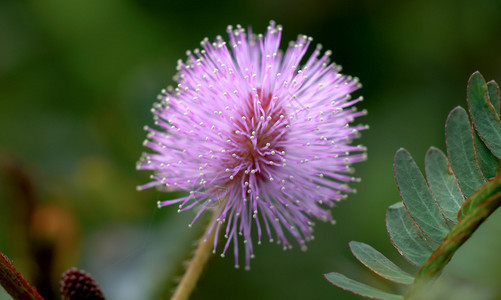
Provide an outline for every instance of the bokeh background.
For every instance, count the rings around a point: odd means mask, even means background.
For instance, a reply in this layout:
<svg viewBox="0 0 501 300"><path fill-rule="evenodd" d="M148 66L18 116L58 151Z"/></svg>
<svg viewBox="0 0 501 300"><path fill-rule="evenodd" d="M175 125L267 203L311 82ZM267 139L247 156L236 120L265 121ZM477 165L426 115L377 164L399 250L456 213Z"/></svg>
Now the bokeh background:
<svg viewBox="0 0 501 300"><path fill-rule="evenodd" d="M369 148L369 160L356 166L361 183L354 185L359 190L332 210L338 225L317 224L315 238L305 253L296 248L283 252L279 246L267 244L259 246L250 271L233 268L233 258L211 258L192 299L360 299L331 285L321 275L334 270L394 293L403 288L378 279L364 268L350 253L347 242L354 240L369 243L410 271L416 270L393 249L385 229L385 209L399 200L392 169L393 154L400 147L408 148L422 168L427 147L434 145L444 150L444 125L448 112L456 105L465 106L466 83L470 74L479 69L486 79L501 81L501 2L496 0L468 1L333 1L329 0L179 1L100 0L74 1L50 0L41 1L0 0L0 248L48 299L58 299L58 279L65 269L76 265L92 273L110 299L157 299L168 298L198 237L202 232L203 219L191 230L186 226L194 213L177 214L173 208L156 209L156 202L171 196L154 190L137 192L135 186L148 181L149 173L135 171L135 163L143 151L144 125L152 125L151 107L161 89L173 83L176 60L184 57L186 49L196 49L203 38L224 35L228 24L252 25L255 32L263 32L271 18L284 26L282 48L299 33L310 35L333 52L332 59L344 67L343 72L360 78L364 86L355 96L363 95L366 100L357 107L369 110L369 115L357 121L371 125L359 141ZM438 286L450 297L451 289L467 299L499 299L501 292L501 215L498 211L453 258ZM0 299L10 299L1 287Z"/></svg>

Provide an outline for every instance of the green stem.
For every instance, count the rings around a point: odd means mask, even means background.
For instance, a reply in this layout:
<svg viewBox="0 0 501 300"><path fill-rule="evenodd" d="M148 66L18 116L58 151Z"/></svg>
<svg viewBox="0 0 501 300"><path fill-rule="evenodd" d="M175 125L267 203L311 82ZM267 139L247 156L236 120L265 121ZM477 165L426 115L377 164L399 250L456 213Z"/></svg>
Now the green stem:
<svg viewBox="0 0 501 300"><path fill-rule="evenodd" d="M212 225L218 216L219 214L219 206L214 212L210 222L209 222L206 230L202 237L200 238L199 243L194 256L190 262L185 274L183 276L180 283L171 299L172 300L185 300L189 298L210 256L212 251L215 234L217 230L217 224L212 230L209 236L207 237Z"/></svg>
<svg viewBox="0 0 501 300"><path fill-rule="evenodd" d="M0 283L7 292L11 295L13 299L18 300L43 300L43 297L39 295L37 291L21 274L15 267L12 263L4 254L0 252Z"/></svg>
<svg viewBox="0 0 501 300"><path fill-rule="evenodd" d="M412 299L418 289L425 283L439 275L444 267L445 267L459 247L467 241L475 231L501 204L501 175L490 181L464 203L458 215L459 223L454 226L437 249L432 254L428 260L421 268L416 276L413 286L407 295L405 299Z"/></svg>

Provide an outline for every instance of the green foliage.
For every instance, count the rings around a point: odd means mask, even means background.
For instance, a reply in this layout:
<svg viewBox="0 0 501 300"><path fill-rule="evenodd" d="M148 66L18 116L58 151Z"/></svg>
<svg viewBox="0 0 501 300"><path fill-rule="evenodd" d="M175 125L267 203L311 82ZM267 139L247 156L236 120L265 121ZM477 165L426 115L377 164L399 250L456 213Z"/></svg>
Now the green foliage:
<svg viewBox="0 0 501 300"><path fill-rule="evenodd" d="M499 86L496 82L492 80L487 83L488 91L489 95L489 99L496 112L499 116L500 113L501 99L501 94Z"/></svg>
<svg viewBox="0 0 501 300"><path fill-rule="evenodd" d="M492 104L489 98L488 88L483 78L477 71L470 78L468 90L468 104L470 113L476 130L486 145L497 158L501 158L501 123L500 118Z"/></svg>
<svg viewBox="0 0 501 300"><path fill-rule="evenodd" d="M353 254L360 262L380 276L387 279L398 283L407 284L411 284L414 278L409 274L401 269L389 260L386 257L369 245L359 242L353 241L349 244Z"/></svg>
<svg viewBox="0 0 501 300"><path fill-rule="evenodd" d="M442 151L434 147L430 147L426 155L425 164L427 178L431 191L438 203L443 214L450 220L454 221L457 217L457 213L464 201L464 197L460 189L455 177L450 168L449 161Z"/></svg>
<svg viewBox="0 0 501 300"><path fill-rule="evenodd" d="M388 208L386 216L386 222L388 231L392 242L402 255L412 263L419 266L424 264L428 258L437 246L437 244L430 241L411 218L404 206L402 202L398 202Z"/></svg>
<svg viewBox="0 0 501 300"><path fill-rule="evenodd" d="M497 170L500 166L499 161L490 151L482 141L478 135L479 134L475 134L475 147L479 165L482 172L484 176L488 179L494 178L497 174Z"/></svg>
<svg viewBox="0 0 501 300"><path fill-rule="evenodd" d="M417 224L424 234L429 237L434 241L439 242L443 240L449 230L447 223L430 190L423 175L409 153L404 149L399 149L396 154L394 160L394 168L395 176L402 200L411 217Z"/></svg>
<svg viewBox="0 0 501 300"><path fill-rule="evenodd" d="M446 141L449 160L453 171L458 181L459 185L465 196L467 198L474 194L486 181L481 172L477 161L473 139L473 135L466 111L460 107L455 107L449 114L446 124Z"/></svg>
<svg viewBox="0 0 501 300"><path fill-rule="evenodd" d="M388 208L386 216L387 229L393 244L404 258L421 268L415 276L406 273L379 252L367 244L351 241L350 247L355 257L367 267L380 276L391 281L412 286L406 298L411 298L423 283L439 274L458 248L462 245L489 215L501 205L501 176L499 172L501 152L501 124L499 114L501 103L499 87L493 80L487 84L479 72L475 72L469 79L467 97L472 126L467 113L462 107L456 107L449 114L445 125L446 136L447 158L439 149L432 147L428 150L425 161L426 179L407 150L399 148L394 159L394 173L402 201L392 205ZM329 273L324 276L332 284L356 294L375 299L403 299L403 296L387 293L355 281L337 273Z"/></svg>
<svg viewBox="0 0 501 300"><path fill-rule="evenodd" d="M324 275L324 277L330 282L348 291L350 291L356 294L370 298L377 299L397 300L401 300L404 298L400 295L397 295L388 293L348 278L340 273L332 272Z"/></svg>

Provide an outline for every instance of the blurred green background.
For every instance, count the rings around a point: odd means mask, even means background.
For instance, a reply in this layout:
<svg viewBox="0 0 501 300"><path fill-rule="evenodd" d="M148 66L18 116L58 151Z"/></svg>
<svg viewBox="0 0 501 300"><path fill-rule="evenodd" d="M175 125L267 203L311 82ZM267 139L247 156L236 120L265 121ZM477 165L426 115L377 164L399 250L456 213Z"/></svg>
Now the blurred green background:
<svg viewBox="0 0 501 300"><path fill-rule="evenodd" d="M135 186L148 181L149 173L135 171L135 163L143 151L144 125L152 125L151 107L161 89L173 83L176 60L184 57L185 50L197 48L202 38L225 34L226 25L233 24L252 25L255 32L263 32L271 18L284 26L282 49L301 32L333 51L332 59L344 67L343 72L360 78L364 87L354 95L363 95L366 100L357 107L369 110L369 115L357 121L371 126L359 141L368 147L369 160L354 167L362 182L353 186L359 190L332 210L338 225L317 224L315 237L306 253L297 248L284 252L278 245L260 245L249 271L233 268L233 258L212 257L191 299L360 299L327 283L322 277L323 273L335 271L397 293L402 287L379 280L356 261L349 251L348 242L352 239L369 243L410 271L415 271L392 247L385 228L385 209L399 199L392 168L393 155L399 147L407 147L422 168L427 147L434 145L444 150L444 125L448 112L456 105L465 106L466 83L470 74L478 70L488 79L501 80L501 1L330 1L326 0L184 1L96 0L76 1L48 0L42 1L0 0L0 248L48 299L59 298L57 287L60 273L74 265L92 273L110 299L155 299L168 298L196 240L203 230L203 219L193 228L186 227L194 212L178 214L171 208L156 209L156 201L172 196L153 190L136 192ZM498 211L458 253L446 269L441 286L445 290L453 288L465 299L501 299L501 215ZM10 299L1 288L0 298Z"/></svg>

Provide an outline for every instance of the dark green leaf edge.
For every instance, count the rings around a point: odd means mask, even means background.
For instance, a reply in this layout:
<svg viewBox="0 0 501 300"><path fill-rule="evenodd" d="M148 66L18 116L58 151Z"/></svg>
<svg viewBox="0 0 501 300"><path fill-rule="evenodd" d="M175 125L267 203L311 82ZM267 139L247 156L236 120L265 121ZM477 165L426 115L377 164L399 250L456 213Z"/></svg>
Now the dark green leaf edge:
<svg viewBox="0 0 501 300"><path fill-rule="evenodd" d="M425 179L411 155L406 149L400 148L396 153L394 159L394 175L401 198L406 210L410 216L415 222L421 231L426 235L427 239L440 243L447 234L450 229L447 224L446 219L437 202L434 198L428 185Z"/></svg>
<svg viewBox="0 0 501 300"><path fill-rule="evenodd" d="M457 179L460 188L466 198L471 196L486 183L486 179L484 178L479 166L473 136L473 130L468 118L467 112L462 107L457 106L448 115L445 128L446 136L446 143L448 159L454 174Z"/></svg>
<svg viewBox="0 0 501 300"><path fill-rule="evenodd" d="M401 200L387 208L386 215L386 223L387 231L390 237L391 242L397 250L407 261L416 266L420 266L424 264L428 258L438 246L438 245L426 238L425 234L421 230L407 212Z"/></svg>
<svg viewBox="0 0 501 300"><path fill-rule="evenodd" d="M364 265L375 273L384 278L391 281L404 284L410 284L414 281L414 277L400 268L378 251L369 245L364 243L355 241L351 241L349 244L352 254Z"/></svg>
<svg viewBox="0 0 501 300"><path fill-rule="evenodd" d="M475 132L475 147L477 151L477 156L480 170L486 179L491 179L497 177L497 172L499 168L499 160L494 156L483 142L479 136Z"/></svg>
<svg viewBox="0 0 501 300"><path fill-rule="evenodd" d="M489 96L489 100L491 104L495 110L498 115L500 115L501 97L501 92L498 84L493 80L492 80L487 83L487 84Z"/></svg>
<svg viewBox="0 0 501 300"><path fill-rule="evenodd" d="M332 284L342 289L353 293L362 296L373 299L388 300L402 300L404 299L402 295L398 295L385 292L368 285L359 282L354 280L347 277L342 274L335 272L324 274L324 278Z"/></svg>
<svg viewBox="0 0 501 300"><path fill-rule="evenodd" d="M464 196L461 191L456 178L454 175L448 159L442 151L432 146L427 152L425 158L425 170L429 186L434 198L435 198L443 213L452 223L457 223L457 213L465 200Z"/></svg>
<svg viewBox="0 0 501 300"><path fill-rule="evenodd" d="M488 86L481 74L477 71L470 76L467 92L467 101L470 115L475 128L478 134L485 144L495 156L501 159L501 122L500 118L492 104L489 98Z"/></svg>
<svg viewBox="0 0 501 300"><path fill-rule="evenodd" d="M501 176L500 169L501 163L488 145L493 142L481 137L473 121L473 126L468 122L469 127L473 135L473 146L475 155L474 159L481 173L488 181L483 185L470 197L464 203L458 211L458 223L452 228L439 246L430 256L428 260L420 269L416 275L414 283L405 299L413 299L413 292L423 283L439 275L441 271L450 260L455 252L471 235L489 215L501 205ZM404 299L403 296L387 293L358 282L336 272L323 275L329 282L343 289L365 297L379 299ZM488 104L483 107L495 112L498 122L500 113L501 95L498 84L494 81L490 81L486 86L486 94ZM488 169L481 168L487 164L481 162L481 159L486 159L485 153L477 153L478 149L484 145L496 162L497 177L492 179ZM361 288L371 290L393 298L379 298L361 293ZM470 78L468 85L468 99L471 95L470 91L474 82L474 76L484 78L476 71ZM414 233L420 238L427 237L411 217L412 224L420 229ZM382 275L375 271L373 267L369 266L354 253L353 253L364 265L383 278L397 282ZM393 244L402 256L412 263L397 246L392 239ZM369 247L386 259L380 252L367 245ZM437 201L438 206L443 215L441 204ZM451 113L455 110L465 110L457 106ZM395 267L400 268L388 260ZM483 144L478 144L479 139ZM501 143L500 140L493 143ZM453 172L457 184L457 178ZM448 163L450 168L450 162L447 158Z"/></svg>

